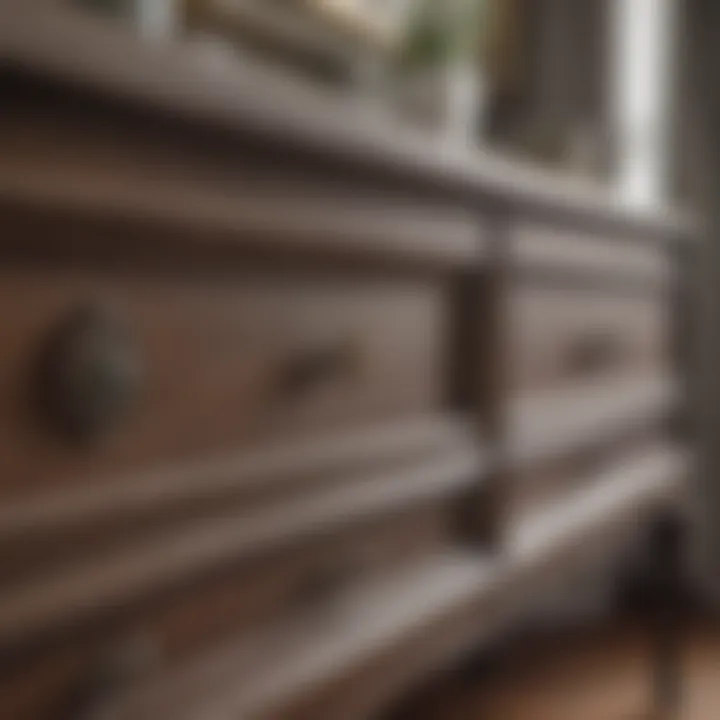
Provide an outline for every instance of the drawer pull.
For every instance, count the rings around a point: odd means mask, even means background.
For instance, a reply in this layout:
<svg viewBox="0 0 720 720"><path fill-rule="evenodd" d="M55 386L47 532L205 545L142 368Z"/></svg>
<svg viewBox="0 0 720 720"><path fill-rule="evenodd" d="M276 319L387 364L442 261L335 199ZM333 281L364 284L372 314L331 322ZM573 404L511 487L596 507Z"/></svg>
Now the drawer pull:
<svg viewBox="0 0 720 720"><path fill-rule="evenodd" d="M299 585L290 598L292 610L304 614L311 614L319 613L322 619L328 620L327 612L333 613L340 610L340 600L351 585L361 576L364 565L360 557L351 556L331 562L310 573Z"/></svg>
<svg viewBox="0 0 720 720"><path fill-rule="evenodd" d="M292 353L281 372L281 387L285 397L294 397L304 394L325 383L338 381L355 377L359 372L361 352L356 342L344 339L338 341L312 347Z"/></svg>
<svg viewBox="0 0 720 720"><path fill-rule="evenodd" d="M612 368L621 361L624 349L618 337L608 332L596 332L586 334L578 339L569 349L566 365L568 373L574 376L585 376L594 375Z"/></svg>
<svg viewBox="0 0 720 720"><path fill-rule="evenodd" d="M127 413L136 398L139 380L139 367L137 355L128 333L116 314L103 305L91 303L78 307L67 316L50 338L42 359L41 400L44 413L55 429L67 436L83 439L95 439L117 426Z"/></svg>
<svg viewBox="0 0 720 720"><path fill-rule="evenodd" d="M61 717L68 720L111 720L116 717L132 691L157 665L160 659L159 650L154 643L141 638L125 642L95 663L89 675L76 687L74 695L66 704L65 710Z"/></svg>

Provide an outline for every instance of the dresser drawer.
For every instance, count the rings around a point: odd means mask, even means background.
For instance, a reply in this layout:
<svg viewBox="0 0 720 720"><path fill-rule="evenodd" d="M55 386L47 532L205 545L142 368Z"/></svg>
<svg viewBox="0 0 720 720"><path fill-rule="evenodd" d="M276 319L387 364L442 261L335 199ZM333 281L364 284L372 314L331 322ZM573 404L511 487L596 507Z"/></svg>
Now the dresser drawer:
<svg viewBox="0 0 720 720"><path fill-rule="evenodd" d="M516 522L543 510L548 509L582 491L590 489L624 458L631 458L649 449L662 447L655 429L640 428L632 430L621 439L594 443L588 447L549 461L542 462L533 467L519 468L509 480L508 497L508 509L511 522Z"/></svg>
<svg viewBox="0 0 720 720"><path fill-rule="evenodd" d="M274 627L285 627L302 620L305 635L320 639L344 626L344 613L352 607L353 596L365 586L447 548L452 538L452 514L447 502L437 502L365 522L360 526L325 533L288 549L212 573L202 581L161 594L139 605L112 607L102 621L88 626L79 637L60 641L38 653L18 653L0 682L0 708L14 720L38 720L59 717L90 717L106 704L121 703L126 692L134 691L138 682L152 684L158 677L231 636L245 642L252 657L248 667L236 667L240 677L264 656L262 637L272 636ZM113 679L106 677L109 670L130 676Z"/></svg>
<svg viewBox="0 0 720 720"><path fill-rule="evenodd" d="M663 298L654 296L629 296L528 284L522 284L511 290L507 310L507 331L509 335L509 390L519 393L546 390L555 385L591 382L618 375L656 375L667 369L668 329L668 312Z"/></svg>
<svg viewBox="0 0 720 720"><path fill-rule="evenodd" d="M670 253L661 244L624 237L612 237L576 229L571 229L536 223L518 222L510 226L510 254L513 266L524 273L548 275L568 279L592 279L615 284L621 282L642 287L664 287L671 283L674 272Z"/></svg>
<svg viewBox="0 0 720 720"><path fill-rule="evenodd" d="M121 474L125 471L260 446L367 426L376 422L432 413L443 399L441 356L445 307L442 286L430 280L332 280L327 277L179 277L39 270L5 272L0 280L0 304L17 310L0 331L0 422L7 446L3 490L21 492L43 483L82 482L103 473ZM111 372L109 391L102 373Z"/></svg>

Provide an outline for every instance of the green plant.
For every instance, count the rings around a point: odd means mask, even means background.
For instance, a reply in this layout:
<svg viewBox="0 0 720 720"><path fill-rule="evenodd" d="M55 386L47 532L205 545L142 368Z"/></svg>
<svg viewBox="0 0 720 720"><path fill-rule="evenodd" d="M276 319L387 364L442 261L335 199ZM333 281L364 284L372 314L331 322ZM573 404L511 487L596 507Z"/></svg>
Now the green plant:
<svg viewBox="0 0 720 720"><path fill-rule="evenodd" d="M456 60L472 59L477 52L482 35L482 29L486 8L486 0L421 0L410 22L400 58L400 65L407 70L444 66Z"/></svg>

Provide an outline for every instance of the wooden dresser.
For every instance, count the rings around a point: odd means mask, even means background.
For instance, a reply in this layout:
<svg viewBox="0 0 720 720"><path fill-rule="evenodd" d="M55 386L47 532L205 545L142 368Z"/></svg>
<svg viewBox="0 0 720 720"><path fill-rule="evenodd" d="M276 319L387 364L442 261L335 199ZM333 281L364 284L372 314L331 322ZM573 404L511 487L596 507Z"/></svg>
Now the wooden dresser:
<svg viewBox="0 0 720 720"><path fill-rule="evenodd" d="M684 217L626 210L599 189L559 180L489 156L436 146L430 139L250 68L221 66L185 47L147 44L56 3L0 2L0 467L0 717L9 720L234 720L249 718L359 719L377 717L402 693L517 620L542 586L587 582L655 512L681 502L687 460L674 426L683 395L672 313L682 288L679 268L693 233Z"/></svg>

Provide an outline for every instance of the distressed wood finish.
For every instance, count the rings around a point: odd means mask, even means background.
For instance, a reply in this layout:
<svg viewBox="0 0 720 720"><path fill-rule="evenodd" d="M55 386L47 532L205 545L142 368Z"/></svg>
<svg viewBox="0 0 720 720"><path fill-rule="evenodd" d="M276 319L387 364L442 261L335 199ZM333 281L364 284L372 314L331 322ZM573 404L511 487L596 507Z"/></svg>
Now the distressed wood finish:
<svg viewBox="0 0 720 720"><path fill-rule="evenodd" d="M3 489L6 496L38 491L42 486L93 482L98 476L139 470L166 462L204 458L247 446L314 436L324 431L351 430L440 410L444 395L442 335L447 308L441 288L421 281L351 281L329 276L297 278L238 275L232 278L201 276L174 277L59 268L50 270L24 267L4 272L0 284L0 303L18 309L0 331L4 351L0 365L0 423L8 443ZM44 424L41 409L33 407L32 393L39 381L33 373L44 350L44 343L77 307L99 300L107 303L124 322L140 366L138 398L121 427L91 447L77 446Z"/></svg>
<svg viewBox="0 0 720 720"><path fill-rule="evenodd" d="M518 466L510 477L511 490L506 511L509 518L519 522L544 509L548 509L565 498L572 498L593 485L598 477L608 468L629 458L644 454L661 453L663 442L652 435L660 433L657 429L640 426L639 428L624 428L621 432L608 434L606 439L598 440L596 436L593 442L539 463Z"/></svg>
<svg viewBox="0 0 720 720"><path fill-rule="evenodd" d="M405 506L381 517L366 518L356 526L328 529L308 538L304 543L236 559L218 569L208 565L190 583L184 579L178 591L163 590L133 601L107 600L97 608L91 625L86 607L80 633L66 622L55 627L53 643L40 649L13 653L0 683L0 706L13 718L53 717L76 702L78 717L83 706L78 694L89 690L98 667L126 649L136 647L152 656L146 680L165 674L216 644L223 644L228 635L246 638L250 648L252 636L303 622L319 634L331 633L344 624L346 597L421 561L425 556L444 551L453 534L452 507L447 503L425 503L417 507ZM46 595L54 601L46 606L64 602L60 586L53 591L47 582ZM45 678L55 678L41 694L36 691ZM86 575L85 597L92 595L92 579ZM71 583L72 568L58 573ZM258 659L265 652L255 646ZM165 563L172 561L166 548ZM7 618L7 604L0 613Z"/></svg>
<svg viewBox="0 0 720 720"><path fill-rule="evenodd" d="M585 383L588 387L619 376L640 378L667 375L670 370L669 305L663 297L649 296L627 297L597 290L583 291L558 286L519 284L507 301L506 319L510 340L510 359L509 380L511 392L531 394L539 390Z"/></svg>
<svg viewBox="0 0 720 720"><path fill-rule="evenodd" d="M510 224L509 233L511 263L515 271L524 276L549 276L557 281L579 276L583 283L592 282L607 286L624 286L628 289L640 289L662 291L673 286L676 280L671 253L663 245L645 238L588 232L573 226L543 222L531 222L521 219Z"/></svg>
<svg viewBox="0 0 720 720"><path fill-rule="evenodd" d="M233 600L233 584L228 582L213 606L213 590L195 590L176 608L165 600L144 611L136 611L130 624L114 624L112 633L17 660L0 687L0 698L17 719L35 718L73 701L76 689L93 676L92 665L132 644L159 643L162 649L144 681L124 689L112 706L122 719L144 720L162 715L195 720L211 710L224 720L245 717L335 718L342 711L352 718L370 718L421 677L473 649L476 643L511 625L532 597L536 582L581 568L588 542L613 548L634 521L675 497L683 459L668 449L636 455L615 464L574 502L560 503L513 527L509 547L514 563L502 563L442 552L422 557L426 544L414 541L403 556L400 544L385 564L404 561L404 569L376 575L324 603L305 606L279 624L261 624L243 633L241 617L224 604ZM379 534L373 544L381 555L390 536L412 538L412 525L433 544L439 525L420 516ZM203 648L208 619L215 617L217 634L236 624L229 637ZM216 610L214 614L196 613L189 619L195 598ZM255 600L274 587L261 581ZM257 569L258 578L272 577L272 568ZM253 605L244 599L240 605L246 613ZM224 606L228 625L222 624Z"/></svg>
<svg viewBox="0 0 720 720"><path fill-rule="evenodd" d="M224 144L215 136L199 134L160 118L150 126L129 109L110 110L71 94L55 104L41 85L16 86L16 81L1 73L5 95L14 101L0 120L0 149L5 159L0 174L0 206L35 246L62 252L81 246L85 257L112 254L119 227L126 229L123 257L139 256L145 260L172 250L172 259L162 258L161 266L236 261L250 254L287 265L312 257L312 267L348 259L360 264L372 262L444 272L462 267L482 252L484 235L472 211L442 197L432 199L395 188L393 202L387 202L388 192L363 179L351 181L346 175L292 157L276 158L248 143ZM74 231L70 247L57 247L55 236L58 219Z"/></svg>
<svg viewBox="0 0 720 720"><path fill-rule="evenodd" d="M176 523L174 528L148 533L144 543L142 534L125 535L105 550L34 576L23 577L14 585L8 584L0 605L0 635L5 642L13 643L100 613L109 606L113 607L192 580L213 569L311 539L316 535L328 535L362 523L369 518L427 502L438 501L464 489L476 480L480 469L474 458L457 456L399 470L394 468L364 483L362 477L350 486L298 497L289 496L284 504L275 503L262 511L225 509L189 524Z"/></svg>
<svg viewBox="0 0 720 720"><path fill-rule="evenodd" d="M398 691L411 685L416 677L437 669L471 649L475 643L510 625L529 603L533 586L562 569L580 567L588 543L617 541L620 531L629 527L633 518L647 515L675 497L684 461L681 454L668 447L660 452L648 452L615 464L597 478L598 482L574 501L562 503L512 528L507 549L513 562L480 561L454 556L432 558L429 562L393 579L394 593L381 584L350 600L355 620L322 642L311 660L303 653L304 641L284 632L266 665L255 665L244 685L236 683L235 663L243 656L244 648L231 645L200 660L197 667L190 667L126 699L126 717L145 720L160 708L170 708L180 719L200 717L204 708L211 708L223 720L246 716L334 718L347 709L348 718L372 718ZM189 689L187 694L176 696L183 678L204 676L212 681Z"/></svg>
<svg viewBox="0 0 720 720"><path fill-rule="evenodd" d="M157 720L250 720L261 718L369 720L428 677L526 616L538 589L569 581L624 542L627 528L678 502L690 461L667 441L666 422L684 398L670 357L671 299L678 290L675 245L691 253L692 222L678 213L628 210L597 185L571 183L492 155L440 146L427 136L249 65L220 70L180 42L154 46L58 2L0 2L0 308L0 716L20 720ZM120 320L139 370L128 412L102 435L76 439L60 431L41 403L48 340L74 309L96 302ZM112 395L112 372L88 379L104 358L90 338L67 362L79 357L78 386Z"/></svg>

